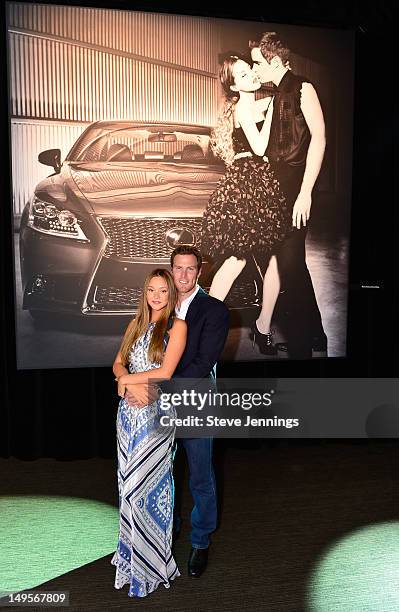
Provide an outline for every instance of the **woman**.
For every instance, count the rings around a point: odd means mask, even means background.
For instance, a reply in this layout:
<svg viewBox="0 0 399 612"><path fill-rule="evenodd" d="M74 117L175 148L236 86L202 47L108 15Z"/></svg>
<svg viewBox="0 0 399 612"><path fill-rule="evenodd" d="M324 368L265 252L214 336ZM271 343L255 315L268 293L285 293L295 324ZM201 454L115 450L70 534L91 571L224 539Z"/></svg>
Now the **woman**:
<svg viewBox="0 0 399 612"><path fill-rule="evenodd" d="M156 380L171 378L185 348L187 328L185 322L174 317L177 294L172 276L167 270L155 269L145 280L143 293L136 317L129 325L112 368L118 383L118 393L121 397L118 408L117 425L118 459L118 480L120 511L120 523L118 547L111 562L116 566L115 588L120 588L129 582L129 596L143 597L155 590L161 583L167 588L179 572L171 552L173 503L172 450L175 428L169 425L163 425L159 418L166 414L170 417L175 415L161 410L159 398L143 407L143 386ZM137 405L131 406L125 398L127 387L138 400Z"/></svg>
<svg viewBox="0 0 399 612"><path fill-rule="evenodd" d="M273 311L280 289L280 282L275 255L271 256L274 248L284 239L290 228L291 221L279 183L264 155L268 144L274 100L270 97L255 101L255 92L262 84L247 62L232 54L224 60L220 73L220 79L226 99L212 138L212 149L226 164L227 170L211 197L204 214L202 231L203 237L202 248L205 253L223 262L213 279L209 294L224 301L233 283L244 268L249 257L255 257L255 263L264 262L268 264L263 283L263 299L261 312L252 329L253 341L258 343L262 353L272 355L276 353L270 328Z"/></svg>

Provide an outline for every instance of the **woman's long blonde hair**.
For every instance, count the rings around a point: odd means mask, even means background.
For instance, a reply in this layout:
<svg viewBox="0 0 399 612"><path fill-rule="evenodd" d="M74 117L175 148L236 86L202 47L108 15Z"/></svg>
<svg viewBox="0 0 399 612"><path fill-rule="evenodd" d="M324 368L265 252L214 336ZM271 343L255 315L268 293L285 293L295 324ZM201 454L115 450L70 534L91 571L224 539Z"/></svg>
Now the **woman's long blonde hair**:
<svg viewBox="0 0 399 612"><path fill-rule="evenodd" d="M235 64L240 58L234 55L231 55L225 58L219 73L219 78L225 94L225 100L218 117L217 123L211 134L211 140L210 138L211 147L215 155L222 159L226 165L230 165L233 161L235 153L233 146L232 136L234 125L234 109L236 104L239 99L239 93L231 91L230 86L235 84L233 73L233 68Z"/></svg>
<svg viewBox="0 0 399 612"><path fill-rule="evenodd" d="M174 313L177 300L177 291L171 273L167 270L158 268L154 270L146 277L136 316L130 323L126 331L120 350L123 365L127 365L129 361L129 355L132 348L137 339L147 331L151 318L151 308L148 303L147 298L147 291L151 280L155 277L159 277L165 280L168 288L168 302L154 328L148 350L148 359L153 362L162 363L164 352L164 341L170 319L175 317Z"/></svg>

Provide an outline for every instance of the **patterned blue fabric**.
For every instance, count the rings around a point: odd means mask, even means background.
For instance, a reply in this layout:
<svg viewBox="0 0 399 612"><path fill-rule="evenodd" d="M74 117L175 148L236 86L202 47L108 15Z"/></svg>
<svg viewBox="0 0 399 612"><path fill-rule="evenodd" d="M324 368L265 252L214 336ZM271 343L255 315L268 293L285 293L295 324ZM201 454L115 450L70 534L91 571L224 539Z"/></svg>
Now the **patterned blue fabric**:
<svg viewBox="0 0 399 612"><path fill-rule="evenodd" d="M171 551L173 519L173 507L174 489L172 472L173 448L175 428L161 425L160 416L167 414L171 417L175 416L175 412L161 410L159 400L142 409L130 407L125 399L121 399L118 409L117 423L118 479L120 514L119 538L117 549L110 563L116 566L115 588L119 589L129 583L129 597L144 597L155 590L161 583L168 589L171 580L180 575ZM129 373L147 371L160 365L148 361L148 348L155 323L151 323L146 333L136 341L130 354L129 365Z"/></svg>

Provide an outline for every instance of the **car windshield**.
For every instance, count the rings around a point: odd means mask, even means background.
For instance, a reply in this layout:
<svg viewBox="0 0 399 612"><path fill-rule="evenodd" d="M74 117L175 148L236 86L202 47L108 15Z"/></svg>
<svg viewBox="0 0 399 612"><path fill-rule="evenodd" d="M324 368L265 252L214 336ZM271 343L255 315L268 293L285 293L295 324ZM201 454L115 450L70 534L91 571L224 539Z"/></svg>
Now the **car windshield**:
<svg viewBox="0 0 399 612"><path fill-rule="evenodd" d="M83 134L74 146L67 157L67 161L121 163L139 163L145 161L161 161L180 163L211 164L220 163L211 152L209 134L186 131L161 126L141 127L104 127L94 126Z"/></svg>

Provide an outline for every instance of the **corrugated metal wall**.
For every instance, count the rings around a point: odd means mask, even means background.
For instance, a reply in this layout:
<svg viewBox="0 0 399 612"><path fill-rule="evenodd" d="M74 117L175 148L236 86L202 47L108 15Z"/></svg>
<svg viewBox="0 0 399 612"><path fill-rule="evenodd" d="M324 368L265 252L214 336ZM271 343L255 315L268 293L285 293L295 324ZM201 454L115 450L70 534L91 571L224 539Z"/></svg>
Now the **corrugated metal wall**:
<svg viewBox="0 0 399 612"><path fill-rule="evenodd" d="M39 163L37 159L40 152L49 148L60 148L63 160L74 142L83 131L87 124L41 121L12 119L11 124L11 141L12 145L11 158L12 164L14 212L17 215L21 214L24 207L38 182L54 171L52 169Z"/></svg>
<svg viewBox="0 0 399 612"><path fill-rule="evenodd" d="M217 65L218 42L215 38L215 32L220 22L214 19L152 13L146 13L66 6L51 6L15 3L9 5L8 24L10 29L18 29L48 36L53 36L112 50L117 50L149 58L150 61L160 60L184 67L201 70L213 74Z"/></svg>
<svg viewBox="0 0 399 612"><path fill-rule="evenodd" d="M220 49L219 21L212 19L74 7L8 4L9 57L9 86L11 119L14 211L19 214L37 182L48 174L48 169L37 162L37 153L47 148L61 147L64 156L87 123L100 119L164 120L206 125L215 124L218 103L217 60Z"/></svg>

